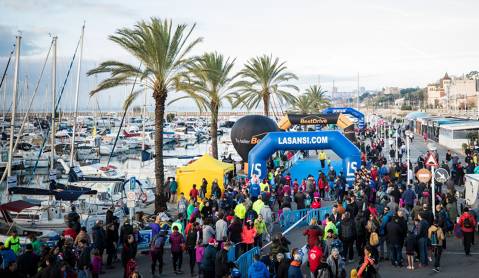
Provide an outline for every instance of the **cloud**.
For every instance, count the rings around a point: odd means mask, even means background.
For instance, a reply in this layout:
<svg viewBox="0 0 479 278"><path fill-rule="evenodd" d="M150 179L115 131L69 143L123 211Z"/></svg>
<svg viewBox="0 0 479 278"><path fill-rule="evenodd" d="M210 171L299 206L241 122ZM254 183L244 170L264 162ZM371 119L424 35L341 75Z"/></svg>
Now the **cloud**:
<svg viewBox="0 0 479 278"><path fill-rule="evenodd" d="M65 9L77 11L81 9L86 11L120 15L131 15L137 13L132 8L128 8L116 2L111 2L105 1L101 2L96 0L35 0L3 0L3 5L8 8L18 11L37 11L48 12L65 12Z"/></svg>
<svg viewBox="0 0 479 278"><path fill-rule="evenodd" d="M0 38L2 38L0 41L0 57L10 56L9 55L13 48L15 41L15 37L20 33L22 37L21 50L22 55L32 55L37 54L41 49L36 45L35 41L40 37L40 33L36 31L29 31L15 30L12 26L0 25Z"/></svg>

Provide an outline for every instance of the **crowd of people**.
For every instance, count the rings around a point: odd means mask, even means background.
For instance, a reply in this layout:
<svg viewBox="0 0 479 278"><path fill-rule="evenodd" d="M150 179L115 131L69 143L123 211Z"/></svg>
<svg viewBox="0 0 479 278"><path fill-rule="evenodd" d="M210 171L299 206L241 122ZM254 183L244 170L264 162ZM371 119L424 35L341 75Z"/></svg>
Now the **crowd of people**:
<svg viewBox="0 0 479 278"><path fill-rule="evenodd" d="M207 277L239 277L240 271L234 263L235 259L256 247L261 251L253 256L253 262L248 269L248 277L334 277L379 277L379 264L388 261L392 266L410 271L430 266L436 272L441 271L441 255L452 235L463 238L464 254L470 255L477 224L475 212L467 208L458 209L455 186L463 185L464 174L474 170L477 164L477 155L468 152L463 166L458 157L448 153L441 164L452 176L445 184L436 184L435 197L430 183L420 183L415 178L415 173L425 166L426 157L431 154L439 160L438 152L427 151L408 166L404 156L405 136L399 136L398 143L387 146L374 129L367 129L361 136L362 165L356 172L352 183L342 172L336 173L324 150L318 154L320 171L298 181L283 170L276 158L270 162L267 178L261 179L255 176L251 178L229 177L227 184L222 189L216 180L211 181L211 187L206 179L198 186L194 184L189 192L177 192L178 186L173 178L166 183L170 204L177 212L170 214L163 209L147 227L153 231L149 249L151 261L151 275L163 274L164 268L164 256L171 256L174 274ZM136 261L138 234L126 220L122 226L110 211L105 224L99 221L90 234L75 222L75 215L56 247L38 246L34 238L24 249L17 247L15 236L0 245L2 258L2 277L90 277L97 277L119 261L124 270L124 277L138 277ZM307 244L291 242L275 228L281 216L293 210L325 208L331 206L331 211L322 219L313 218L303 232ZM183 256L189 260L185 271L183 265ZM104 252L106 252L106 266L104 267ZM393 151L386 154L387 147ZM293 155L289 152L285 159Z"/></svg>

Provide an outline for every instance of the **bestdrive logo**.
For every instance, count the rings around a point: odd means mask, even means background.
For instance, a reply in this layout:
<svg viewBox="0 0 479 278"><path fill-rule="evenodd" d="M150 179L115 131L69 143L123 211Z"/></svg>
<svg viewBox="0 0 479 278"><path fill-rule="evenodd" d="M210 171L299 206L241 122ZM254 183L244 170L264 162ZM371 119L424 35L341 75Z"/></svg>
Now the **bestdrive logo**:
<svg viewBox="0 0 479 278"><path fill-rule="evenodd" d="M300 124L304 124L302 125L309 124L328 124L327 119L326 119L322 117L312 116L308 116L300 119Z"/></svg>
<svg viewBox="0 0 479 278"><path fill-rule="evenodd" d="M288 144L286 145L305 144L327 144L328 142L328 137L326 136L318 136L314 137L278 137L278 143L279 145L283 145Z"/></svg>

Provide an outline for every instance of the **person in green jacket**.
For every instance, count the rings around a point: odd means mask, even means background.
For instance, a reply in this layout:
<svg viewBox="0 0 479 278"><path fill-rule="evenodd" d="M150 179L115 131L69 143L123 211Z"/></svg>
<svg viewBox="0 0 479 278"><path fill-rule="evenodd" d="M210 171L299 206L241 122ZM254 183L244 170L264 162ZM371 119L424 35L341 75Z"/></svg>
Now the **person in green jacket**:
<svg viewBox="0 0 479 278"><path fill-rule="evenodd" d="M187 208L187 221L189 221L191 216L195 209L195 203L193 199L190 199L189 202L189 204Z"/></svg>
<svg viewBox="0 0 479 278"><path fill-rule="evenodd" d="M243 203L241 203L237 204L234 210L234 215L241 220L244 220L246 212L246 208L243 200Z"/></svg>
<svg viewBox="0 0 479 278"><path fill-rule="evenodd" d="M19 254L21 250L20 238L18 236L16 230L12 230L11 233L11 235L7 238L5 242L5 246L7 249L11 249L16 255L20 255Z"/></svg>
<svg viewBox="0 0 479 278"><path fill-rule="evenodd" d="M261 214L258 214L258 218L254 221L254 226L256 230L255 245L255 246L259 246L261 248L263 245L263 235L267 235L268 233L268 231L265 223Z"/></svg>
<svg viewBox="0 0 479 278"><path fill-rule="evenodd" d="M36 238L35 234L32 233L28 235L29 238L33 248L33 252L40 257L43 244L38 238Z"/></svg>
<svg viewBox="0 0 479 278"><path fill-rule="evenodd" d="M259 195L257 200L253 203L252 208L259 216L261 210L264 206L264 202L262 201L262 197L263 196Z"/></svg>
<svg viewBox="0 0 479 278"><path fill-rule="evenodd" d="M326 222L326 225L324 231L327 231L332 230L335 235L337 236L338 234L338 230L335 224L332 220L332 218L328 218ZM323 238L323 240L326 240L327 236L327 233L324 233Z"/></svg>

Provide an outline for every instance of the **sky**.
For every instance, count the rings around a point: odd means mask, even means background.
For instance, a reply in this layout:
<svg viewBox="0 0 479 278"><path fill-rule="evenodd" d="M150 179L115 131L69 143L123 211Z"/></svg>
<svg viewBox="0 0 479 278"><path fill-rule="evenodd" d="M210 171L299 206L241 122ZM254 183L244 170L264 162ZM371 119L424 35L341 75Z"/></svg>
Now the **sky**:
<svg viewBox="0 0 479 278"><path fill-rule="evenodd" d="M248 0L236 1L214 0L140 0L130 1L88 0L0 0L0 69L2 74L16 34L20 30L23 38L21 78L28 76L31 92L50 44L50 34L58 35L59 83L63 82L67 67L79 38L82 23L86 22L83 62L83 73L104 60L115 59L135 63L131 56L107 38L119 28L131 27L137 22L151 17L170 18L175 23L197 24L193 36L203 37L203 41L191 54L200 54L206 51L217 51L236 59L236 71L250 58L264 54L271 54L286 62L287 68L301 78L295 83L302 89L319 82L327 90L331 91L333 79L339 91L350 91L356 88L358 72L360 86L375 90L388 86L409 87L422 87L437 80L446 72L457 76L479 68L479 38L477 34L479 1L469 0L446 1L442 0L295 0ZM119 106L128 89L121 88L102 95L99 100L104 109ZM80 106L91 105L87 92L98 82L98 78L87 77L82 73ZM74 78L66 84L67 105L72 105ZM191 104L180 102L169 109L184 108ZM48 81L40 86L44 96ZM49 69L44 77L49 78Z"/></svg>

